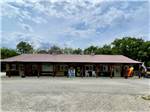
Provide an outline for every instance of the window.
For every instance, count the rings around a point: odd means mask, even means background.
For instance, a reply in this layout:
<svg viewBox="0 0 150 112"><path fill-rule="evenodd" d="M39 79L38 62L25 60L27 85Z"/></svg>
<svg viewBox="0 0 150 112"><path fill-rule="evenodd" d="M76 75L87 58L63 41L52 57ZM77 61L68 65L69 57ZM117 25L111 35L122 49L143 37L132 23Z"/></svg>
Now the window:
<svg viewBox="0 0 150 112"><path fill-rule="evenodd" d="M53 65L49 64L43 64L42 67L42 71L53 71Z"/></svg>
<svg viewBox="0 0 150 112"><path fill-rule="evenodd" d="M11 67L12 70L16 70L16 64L12 64Z"/></svg>

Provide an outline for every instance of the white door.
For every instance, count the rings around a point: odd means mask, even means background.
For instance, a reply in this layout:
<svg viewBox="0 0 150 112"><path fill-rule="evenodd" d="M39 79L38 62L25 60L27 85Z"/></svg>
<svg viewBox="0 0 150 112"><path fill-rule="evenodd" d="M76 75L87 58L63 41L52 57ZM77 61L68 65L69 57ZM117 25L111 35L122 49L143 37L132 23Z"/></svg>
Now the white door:
<svg viewBox="0 0 150 112"><path fill-rule="evenodd" d="M115 66L114 67L114 76L116 77L120 77L121 75L121 66L117 65Z"/></svg>

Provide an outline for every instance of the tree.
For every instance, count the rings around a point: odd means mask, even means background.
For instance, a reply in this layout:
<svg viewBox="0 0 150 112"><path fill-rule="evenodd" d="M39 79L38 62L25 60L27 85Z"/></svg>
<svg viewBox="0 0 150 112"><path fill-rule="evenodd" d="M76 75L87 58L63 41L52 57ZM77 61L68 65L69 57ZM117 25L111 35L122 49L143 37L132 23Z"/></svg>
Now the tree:
<svg viewBox="0 0 150 112"><path fill-rule="evenodd" d="M55 45L53 45L48 51L49 54L54 54L52 53L57 54L62 54L63 52L61 48Z"/></svg>
<svg viewBox="0 0 150 112"><path fill-rule="evenodd" d="M140 47L144 42L144 40L143 39L139 39L130 37L125 37L121 39L117 39L112 42L113 49L112 47L113 51L113 54L121 54L131 58L137 60L140 58L138 57L137 56L139 49L140 51Z"/></svg>
<svg viewBox="0 0 150 112"><path fill-rule="evenodd" d="M146 62L144 63L148 66L150 66L149 64L150 62L150 41L144 41L143 39L131 37L125 37L121 39L117 39L112 42L112 47L113 45L112 50L113 54L121 54L126 56L132 59L138 60L142 62Z"/></svg>
<svg viewBox="0 0 150 112"><path fill-rule="evenodd" d="M29 43L22 41L18 43L17 46L17 51L22 54L27 53L33 53L33 49L32 45L29 44Z"/></svg>
<svg viewBox="0 0 150 112"><path fill-rule="evenodd" d="M101 48L102 50L102 54L112 54L112 50L110 45L105 45Z"/></svg>
<svg viewBox="0 0 150 112"><path fill-rule="evenodd" d="M82 49L78 48L79 49L74 49L73 52L73 54L82 54L83 50L82 52Z"/></svg>
<svg viewBox="0 0 150 112"><path fill-rule="evenodd" d="M63 50L63 54L73 54L73 48L65 47Z"/></svg>
<svg viewBox="0 0 150 112"><path fill-rule="evenodd" d="M91 46L89 47L84 50L84 54L88 54L95 53L97 52L98 48L97 46Z"/></svg>
<svg viewBox="0 0 150 112"><path fill-rule="evenodd" d="M4 48L0 48L1 54L1 59L3 59L15 56L19 55L16 50L12 49Z"/></svg>
<svg viewBox="0 0 150 112"><path fill-rule="evenodd" d="M141 46L140 44L140 50L138 52L137 56L139 60L145 62L145 65L150 66L150 41L148 41L144 42Z"/></svg>

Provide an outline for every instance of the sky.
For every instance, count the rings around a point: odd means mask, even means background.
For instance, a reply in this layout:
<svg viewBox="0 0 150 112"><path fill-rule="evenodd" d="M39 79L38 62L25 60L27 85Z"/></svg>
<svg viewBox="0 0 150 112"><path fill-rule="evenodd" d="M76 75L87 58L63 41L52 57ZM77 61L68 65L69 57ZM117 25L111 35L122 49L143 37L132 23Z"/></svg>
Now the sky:
<svg viewBox="0 0 150 112"><path fill-rule="evenodd" d="M84 48L88 47L91 45L98 46L102 46L105 44L109 44L115 39L129 36L138 38L142 38L145 40L150 40L150 17L149 19L150 11L149 7L150 3L148 0L104 0L106 1L100 0L1 0L0 3L1 9L0 13L1 33L1 47L11 48L15 49L17 44L21 41L26 41L32 44L34 48L48 49L51 45L57 45L61 47Z"/></svg>

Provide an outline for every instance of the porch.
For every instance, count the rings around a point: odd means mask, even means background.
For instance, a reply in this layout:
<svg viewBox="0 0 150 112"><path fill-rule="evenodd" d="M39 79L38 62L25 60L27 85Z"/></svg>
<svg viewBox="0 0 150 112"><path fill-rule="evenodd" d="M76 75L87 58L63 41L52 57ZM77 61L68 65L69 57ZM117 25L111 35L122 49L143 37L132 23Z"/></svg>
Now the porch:
<svg viewBox="0 0 150 112"><path fill-rule="evenodd" d="M6 75L10 77L16 75L25 77L26 76L35 76L39 77L42 76L54 76L52 77L59 76L64 76L68 77L68 70L71 68L75 70L75 77L122 77L126 75L127 71L125 68L130 65L128 64L112 64L92 63L35 63L31 62L29 63L6 63Z"/></svg>

